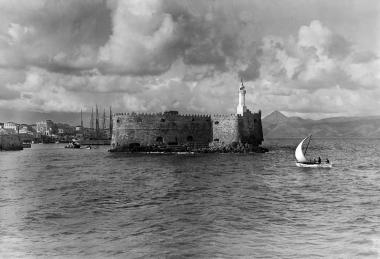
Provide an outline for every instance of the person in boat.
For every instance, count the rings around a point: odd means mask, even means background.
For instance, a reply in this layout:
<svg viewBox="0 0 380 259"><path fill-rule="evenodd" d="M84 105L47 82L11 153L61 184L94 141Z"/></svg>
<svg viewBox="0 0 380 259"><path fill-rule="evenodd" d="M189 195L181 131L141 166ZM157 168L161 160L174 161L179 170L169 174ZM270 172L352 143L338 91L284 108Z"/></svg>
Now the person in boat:
<svg viewBox="0 0 380 259"><path fill-rule="evenodd" d="M329 164L329 160L330 159L326 158L326 163Z"/></svg>
<svg viewBox="0 0 380 259"><path fill-rule="evenodd" d="M321 164L321 159L322 158L318 157L318 164Z"/></svg>

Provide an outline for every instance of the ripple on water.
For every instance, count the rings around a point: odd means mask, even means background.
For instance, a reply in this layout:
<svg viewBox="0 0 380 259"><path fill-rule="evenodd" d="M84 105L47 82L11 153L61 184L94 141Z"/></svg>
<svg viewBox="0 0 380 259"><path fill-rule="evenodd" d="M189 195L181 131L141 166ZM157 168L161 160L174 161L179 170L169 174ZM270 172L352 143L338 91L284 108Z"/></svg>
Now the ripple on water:
<svg viewBox="0 0 380 259"><path fill-rule="evenodd" d="M55 165L49 164L45 166L45 169L47 170L56 169L60 167Z"/></svg>
<svg viewBox="0 0 380 259"><path fill-rule="evenodd" d="M208 154L196 156L130 156L123 154L111 154L101 150L72 152L47 145L25 152L0 154L4 170L0 172L0 209L8 213L0 213L1 230L0 235L0 257L54 257L155 257L234 258L238 257L277 258L379 258L380 202L378 198L380 190L378 152L379 141L370 141L372 152L368 151L366 140L343 141L339 140L319 140L319 146L311 147L311 155L324 151L336 165L330 170L304 170L294 166L294 149L298 141L292 140L277 140L268 154L239 155L233 154ZM365 154L365 160L358 154Z"/></svg>

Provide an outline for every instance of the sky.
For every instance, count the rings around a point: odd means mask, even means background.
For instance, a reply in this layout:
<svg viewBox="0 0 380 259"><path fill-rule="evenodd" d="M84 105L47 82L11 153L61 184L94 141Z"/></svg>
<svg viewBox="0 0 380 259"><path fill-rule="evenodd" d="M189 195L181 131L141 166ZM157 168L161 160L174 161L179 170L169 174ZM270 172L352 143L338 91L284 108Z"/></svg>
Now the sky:
<svg viewBox="0 0 380 259"><path fill-rule="evenodd" d="M380 0L269 0L204 0L200 1L176 0L0 0L0 120L32 120L45 116L49 119L70 120L82 110L87 115L97 103L102 109L111 106L114 112L136 112L151 113L177 109L180 113L229 114L236 112L240 79L243 79L247 90L246 103L251 111L261 110L264 116L277 109L289 116L297 116L314 119L337 116L353 116L380 115Z"/></svg>

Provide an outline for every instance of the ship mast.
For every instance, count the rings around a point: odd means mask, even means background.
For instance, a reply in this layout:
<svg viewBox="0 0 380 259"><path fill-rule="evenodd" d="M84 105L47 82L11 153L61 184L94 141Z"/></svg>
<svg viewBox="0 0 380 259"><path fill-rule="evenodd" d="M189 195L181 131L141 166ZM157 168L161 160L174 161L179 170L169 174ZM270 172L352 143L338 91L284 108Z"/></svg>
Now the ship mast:
<svg viewBox="0 0 380 259"><path fill-rule="evenodd" d="M96 104L96 131L95 133L97 138L99 134L99 116L98 111L98 107Z"/></svg>
<svg viewBox="0 0 380 259"><path fill-rule="evenodd" d="M81 131L83 128L83 121L82 112L82 108L81 110Z"/></svg>
<svg viewBox="0 0 380 259"><path fill-rule="evenodd" d="M91 116L90 123L90 127L93 131L94 127L94 119L93 106L92 108Z"/></svg>
<svg viewBox="0 0 380 259"><path fill-rule="evenodd" d="M104 107L103 117L102 124L102 128L103 132L104 132L106 125L106 114L105 109Z"/></svg>
<svg viewBox="0 0 380 259"><path fill-rule="evenodd" d="M109 130L110 136L112 136L113 124L112 112L112 108L110 105L109 112Z"/></svg>

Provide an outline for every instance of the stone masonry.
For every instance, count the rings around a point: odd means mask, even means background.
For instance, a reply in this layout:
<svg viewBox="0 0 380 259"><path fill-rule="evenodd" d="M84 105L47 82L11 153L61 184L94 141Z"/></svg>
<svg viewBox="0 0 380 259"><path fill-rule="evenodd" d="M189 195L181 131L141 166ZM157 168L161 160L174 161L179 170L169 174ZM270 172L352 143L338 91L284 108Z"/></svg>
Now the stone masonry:
<svg viewBox="0 0 380 259"><path fill-rule="evenodd" d="M222 149L241 144L246 147L257 147L262 143L263 139L261 120L261 110L257 113L253 113L246 108L245 103L245 87L242 85L239 90L239 104L237 110L237 114L225 115L182 115L175 111L170 111L162 113L151 114L133 113L116 113L113 117L113 128L111 146L111 151L122 151L147 150L151 151L177 149L182 147L183 150L198 150L199 148Z"/></svg>

